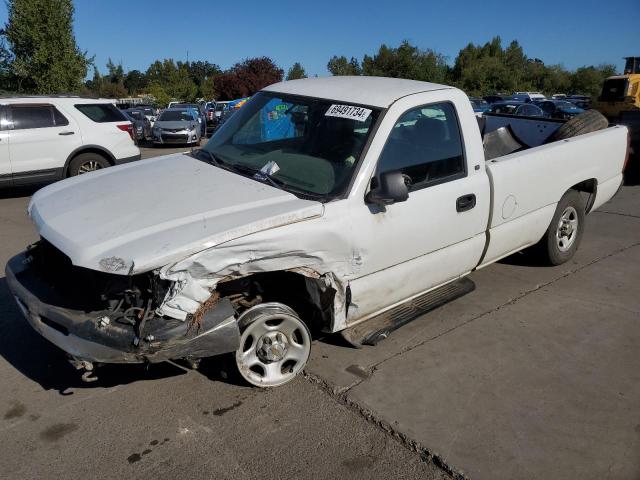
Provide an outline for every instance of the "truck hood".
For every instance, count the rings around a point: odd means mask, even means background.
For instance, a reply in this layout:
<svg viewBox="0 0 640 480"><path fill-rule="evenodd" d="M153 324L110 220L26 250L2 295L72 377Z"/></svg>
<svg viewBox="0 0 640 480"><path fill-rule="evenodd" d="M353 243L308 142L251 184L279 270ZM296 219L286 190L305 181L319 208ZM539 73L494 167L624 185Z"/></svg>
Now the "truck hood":
<svg viewBox="0 0 640 480"><path fill-rule="evenodd" d="M245 235L323 215L324 206L318 202L300 199L292 194L200 161L185 154L176 154L105 169L57 182L38 191L29 203L29 213L40 235L67 255L75 265L95 270L121 274L141 273L178 261L192 254Z"/></svg>

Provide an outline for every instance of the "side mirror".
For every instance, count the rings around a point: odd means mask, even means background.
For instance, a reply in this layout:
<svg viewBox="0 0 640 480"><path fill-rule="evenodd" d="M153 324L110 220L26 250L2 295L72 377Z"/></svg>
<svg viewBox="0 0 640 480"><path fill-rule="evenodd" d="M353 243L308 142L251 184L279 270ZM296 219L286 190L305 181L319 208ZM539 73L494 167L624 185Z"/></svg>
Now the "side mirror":
<svg viewBox="0 0 640 480"><path fill-rule="evenodd" d="M366 202L383 206L408 200L409 191L405 179L405 175L398 171L383 172L379 177L377 186L369 191L365 197Z"/></svg>

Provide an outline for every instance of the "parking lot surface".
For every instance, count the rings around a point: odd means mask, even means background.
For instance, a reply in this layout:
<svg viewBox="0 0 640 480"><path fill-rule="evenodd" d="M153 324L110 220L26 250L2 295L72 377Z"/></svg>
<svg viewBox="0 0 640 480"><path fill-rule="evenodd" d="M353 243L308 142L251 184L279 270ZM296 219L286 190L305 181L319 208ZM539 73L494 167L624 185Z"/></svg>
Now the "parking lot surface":
<svg viewBox="0 0 640 480"><path fill-rule="evenodd" d="M266 391L242 386L227 377L219 359L208 359L197 372L172 364L103 367L97 382L85 384L57 349L38 336L22 319L3 281L0 277L0 429L2 478L112 478L116 476L174 478L447 478L445 471L472 479L535 478L640 479L640 295L640 186L630 186L588 218L581 248L571 262L554 268L537 266L525 255L515 255L471 275L477 290L406 325L376 347L349 348L333 337L316 341L306 374L285 387ZM4 262L38 237L24 212L32 190L5 193L0 200L0 262ZM143 149L143 157L186 149Z"/></svg>

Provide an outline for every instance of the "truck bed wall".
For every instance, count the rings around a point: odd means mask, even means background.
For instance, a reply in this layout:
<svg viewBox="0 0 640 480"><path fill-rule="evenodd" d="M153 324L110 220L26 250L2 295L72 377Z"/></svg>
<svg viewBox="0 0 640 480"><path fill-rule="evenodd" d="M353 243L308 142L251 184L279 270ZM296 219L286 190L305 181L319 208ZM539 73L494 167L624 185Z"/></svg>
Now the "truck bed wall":
<svg viewBox="0 0 640 480"><path fill-rule="evenodd" d="M528 147L534 147L542 145L565 121L561 120L536 117L523 117L511 115L493 114L483 114L485 124L483 136L502 127L510 126L517 139L521 141Z"/></svg>
<svg viewBox="0 0 640 480"><path fill-rule="evenodd" d="M486 163L490 180L493 200L489 222L489 245L481 265L488 264L513 252L535 243L540 239L549 225L557 204L565 192L573 186L586 180L595 179L597 183L597 193L593 208L600 206L614 195L622 180L622 172L626 151L626 127L612 127L605 130L582 135L507 155Z"/></svg>

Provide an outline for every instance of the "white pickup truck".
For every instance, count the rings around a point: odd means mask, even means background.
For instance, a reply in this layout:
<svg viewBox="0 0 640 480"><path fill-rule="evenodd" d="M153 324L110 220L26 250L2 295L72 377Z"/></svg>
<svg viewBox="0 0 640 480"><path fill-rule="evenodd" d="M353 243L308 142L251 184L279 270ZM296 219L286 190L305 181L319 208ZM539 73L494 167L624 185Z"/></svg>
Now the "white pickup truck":
<svg viewBox="0 0 640 480"><path fill-rule="evenodd" d="M7 263L7 282L27 320L39 333L72 356L76 364L91 370L98 363L155 362L183 358L195 363L200 358L226 353L234 355L240 374L254 386L278 386L292 379L307 363L313 334L340 332L354 344L373 343L414 316L470 290L469 273L531 245L549 265L570 260L580 242L587 214L612 198L621 185L628 141L626 127L612 127L584 134L584 123L496 115L477 120L466 94L452 87L408 80L368 77L334 77L281 82L259 92L217 132L203 149L115 167L59 182L37 192L27 209L42 239Z"/></svg>

